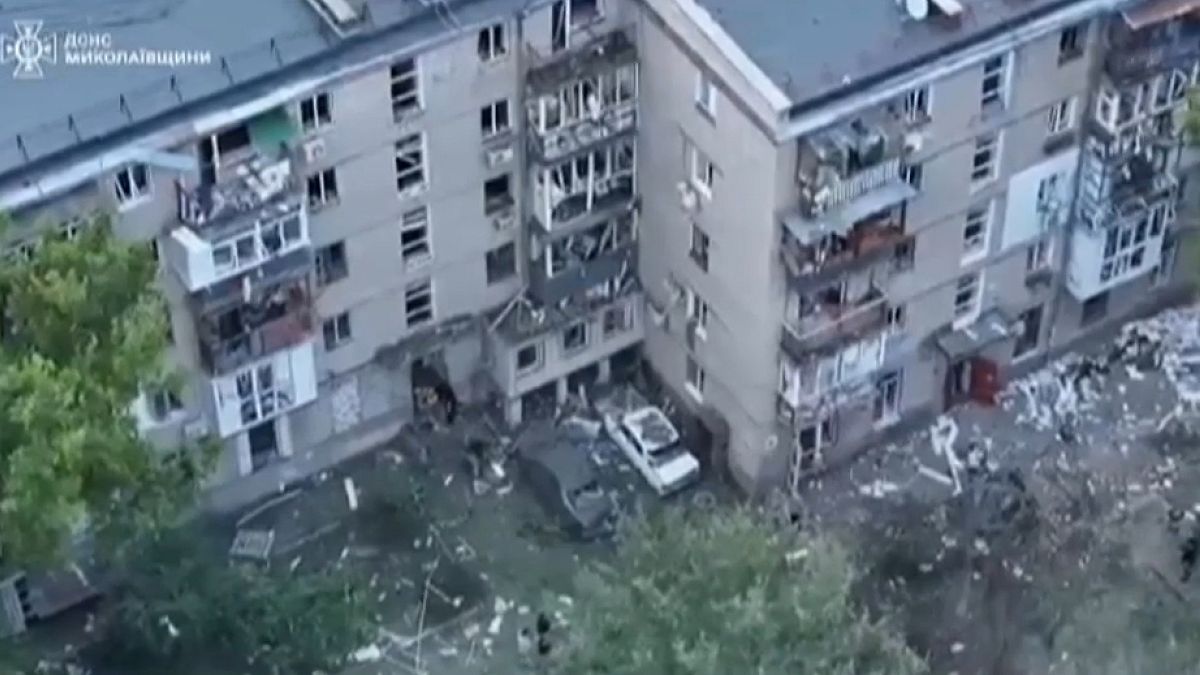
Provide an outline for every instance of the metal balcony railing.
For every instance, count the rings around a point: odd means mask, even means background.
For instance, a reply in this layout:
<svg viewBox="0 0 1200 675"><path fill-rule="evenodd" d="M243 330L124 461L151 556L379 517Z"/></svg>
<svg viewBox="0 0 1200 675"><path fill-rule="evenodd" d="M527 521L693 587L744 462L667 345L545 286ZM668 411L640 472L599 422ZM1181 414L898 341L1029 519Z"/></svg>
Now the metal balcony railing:
<svg viewBox="0 0 1200 675"><path fill-rule="evenodd" d="M223 340L215 337L202 337L199 342L202 362L209 372L216 374L228 372L273 353L299 344L310 336L313 328L312 309L304 307L295 309L283 315L268 321L236 337Z"/></svg>
<svg viewBox="0 0 1200 675"><path fill-rule="evenodd" d="M807 353L834 343L857 339L886 328L887 302L881 291L873 287L866 296L853 304L825 305L805 317L785 322L783 337L785 350L795 358L801 358Z"/></svg>

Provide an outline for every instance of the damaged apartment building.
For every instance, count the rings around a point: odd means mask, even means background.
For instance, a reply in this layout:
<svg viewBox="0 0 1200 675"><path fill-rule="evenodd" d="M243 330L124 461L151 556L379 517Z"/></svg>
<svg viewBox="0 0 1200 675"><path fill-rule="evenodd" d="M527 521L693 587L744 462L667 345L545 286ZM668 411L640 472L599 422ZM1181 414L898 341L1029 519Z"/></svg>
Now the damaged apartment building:
<svg viewBox="0 0 1200 675"><path fill-rule="evenodd" d="M40 79L0 77L0 206L18 220L5 243L12 256L29 255L46 227L71 234L90 210L111 211L118 236L153 246L171 315L170 363L189 376L182 392L148 391L133 405L144 434L162 444L214 435L226 448L211 485L214 504L236 505L387 439L445 391L464 403L495 402L511 424L546 413L570 394L642 360L695 417L726 431L712 454L748 492L790 483L855 451L903 420L990 395L1014 369L1171 291L1190 190L1180 163L1180 116L1200 73L1195 0L870 0L848 5L838 0L268 0L184 0L169 13L146 19L119 3L76 15L0 8L0 23L37 18L45 34L95 31L112 50L167 44L192 56L172 69L103 67L47 61Z"/></svg>

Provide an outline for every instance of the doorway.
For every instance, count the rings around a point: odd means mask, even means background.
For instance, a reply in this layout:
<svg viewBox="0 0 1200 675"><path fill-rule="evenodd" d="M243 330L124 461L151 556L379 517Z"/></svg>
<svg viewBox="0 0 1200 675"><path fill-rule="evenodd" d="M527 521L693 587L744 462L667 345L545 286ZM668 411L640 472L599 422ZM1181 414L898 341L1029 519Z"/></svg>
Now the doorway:
<svg viewBox="0 0 1200 675"><path fill-rule="evenodd" d="M1041 304L1022 313L1019 318L1022 329L1014 344L1013 359L1019 359L1033 352L1038 346L1042 324L1043 308Z"/></svg>
<svg viewBox="0 0 1200 675"><path fill-rule="evenodd" d="M250 428L248 432L248 439L252 472L257 471L272 463L280 456L278 438L276 427L276 421L272 419Z"/></svg>
<svg viewBox="0 0 1200 675"><path fill-rule="evenodd" d="M902 371L898 370L882 375L876 383L876 394L874 404L873 419L878 424L888 424L899 418L901 395Z"/></svg>

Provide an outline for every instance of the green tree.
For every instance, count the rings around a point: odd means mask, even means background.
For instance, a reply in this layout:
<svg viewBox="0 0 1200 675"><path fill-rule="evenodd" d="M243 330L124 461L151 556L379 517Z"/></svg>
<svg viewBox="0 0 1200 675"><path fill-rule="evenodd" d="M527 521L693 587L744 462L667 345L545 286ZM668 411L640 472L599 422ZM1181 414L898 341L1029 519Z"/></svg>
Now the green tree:
<svg viewBox="0 0 1200 675"><path fill-rule="evenodd" d="M182 530L163 531L151 538L127 568L121 585L114 592L112 613L101 621L104 639L101 658L125 670L142 666L155 673L180 664L203 664L221 671L243 672L248 665L252 670L280 675L328 671L342 665L348 655L374 637L374 607L364 588L358 586L349 572L337 567L296 573L229 564L221 552L206 548L200 539Z"/></svg>
<svg viewBox="0 0 1200 675"><path fill-rule="evenodd" d="M727 675L731 673L840 675L905 674L926 672L925 666L886 622L869 619L850 599L855 574L847 552L831 540L805 537L773 528L752 511L737 511L689 516L677 511L632 525L613 564L596 566L581 575L562 672L577 674Z"/></svg>
<svg viewBox="0 0 1200 675"><path fill-rule="evenodd" d="M189 500L203 470L204 453L189 451L166 454L157 452L141 439L130 409L138 394L148 387L171 385L160 358L166 348L165 312L155 285L156 265L149 248L116 240L108 217L96 214L74 240L47 235L30 261L11 256L0 263L0 471L0 552L8 565L52 564L64 560L71 538L85 523L96 533L128 532L167 518ZM15 226L0 215L0 240Z"/></svg>

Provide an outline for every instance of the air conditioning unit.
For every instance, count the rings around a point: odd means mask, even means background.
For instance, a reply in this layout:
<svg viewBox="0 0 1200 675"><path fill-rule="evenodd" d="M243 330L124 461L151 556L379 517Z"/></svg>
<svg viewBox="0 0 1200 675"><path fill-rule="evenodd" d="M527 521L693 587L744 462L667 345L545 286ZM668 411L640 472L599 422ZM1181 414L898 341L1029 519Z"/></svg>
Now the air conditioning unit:
<svg viewBox="0 0 1200 675"><path fill-rule="evenodd" d="M677 185L681 198L681 205L685 210L692 211L697 209L699 205L699 199L696 191L686 182L682 181Z"/></svg>
<svg viewBox="0 0 1200 675"><path fill-rule="evenodd" d="M492 219L493 227L498 231L506 230L512 227L515 222L515 211L511 209L496 215Z"/></svg>
<svg viewBox="0 0 1200 675"><path fill-rule="evenodd" d="M183 430L185 438L190 441L196 441L202 439L210 434L210 428L207 421L203 418L199 418L185 424Z"/></svg>
<svg viewBox="0 0 1200 675"><path fill-rule="evenodd" d="M490 149L486 151L485 160L488 168L495 168L501 165L510 162L514 159L515 153L514 147L510 145L500 148Z"/></svg>
<svg viewBox="0 0 1200 675"><path fill-rule="evenodd" d="M313 163L320 160L325 156L326 150L325 140L322 138L314 138L305 142L303 146L303 150L306 163Z"/></svg>
<svg viewBox="0 0 1200 675"><path fill-rule="evenodd" d="M910 154L920 152L923 147L924 137L922 133L918 132L910 132L905 134L904 139L904 149L905 153Z"/></svg>

